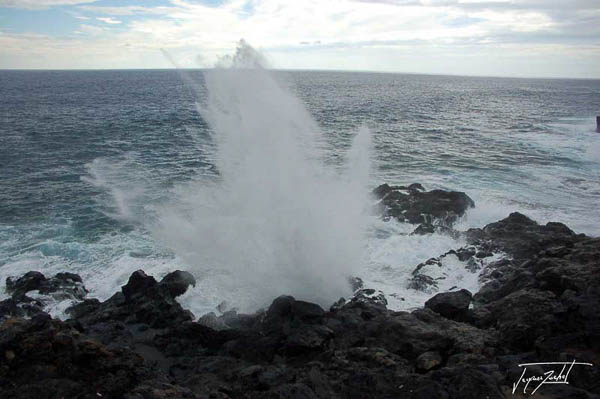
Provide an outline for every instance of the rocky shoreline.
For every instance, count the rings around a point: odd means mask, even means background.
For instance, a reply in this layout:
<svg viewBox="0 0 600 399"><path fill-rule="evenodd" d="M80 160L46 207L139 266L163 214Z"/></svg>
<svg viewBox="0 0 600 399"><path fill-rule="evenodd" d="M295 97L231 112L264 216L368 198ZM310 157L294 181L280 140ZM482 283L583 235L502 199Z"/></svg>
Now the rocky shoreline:
<svg viewBox="0 0 600 399"><path fill-rule="evenodd" d="M158 281L140 270L131 275L126 285L105 302L88 298L84 283L77 274L64 273L48 278L37 271L5 281L10 298L0 302L0 398L307 398L503 398L532 396L547 398L600 398L600 239L575 233L562 223L541 225L518 212L480 229L456 232L452 224L475 204L466 194L435 190L426 192L421 184L406 187L382 185L373 191L383 216L419 225L413 234L428 234L435 231L464 237L467 245L416 266L410 283L413 288L436 291L436 276L427 271L443 268L443 257L454 256L479 273L485 283L477 293L457 289L432 295L423 308L404 313L387 309L385 296L353 280L356 290L352 298L338 301L328 309L286 295L275 299L267 310L248 315L232 311L202 316L197 320L175 300L196 282L188 272L174 271ZM78 303L66 310L71 318L63 322L44 313L44 297L77 299ZM539 384L553 370L555 381L569 384ZM555 365L518 365L551 362L567 362L566 369ZM485 263L494 254L503 254L500 259Z"/></svg>

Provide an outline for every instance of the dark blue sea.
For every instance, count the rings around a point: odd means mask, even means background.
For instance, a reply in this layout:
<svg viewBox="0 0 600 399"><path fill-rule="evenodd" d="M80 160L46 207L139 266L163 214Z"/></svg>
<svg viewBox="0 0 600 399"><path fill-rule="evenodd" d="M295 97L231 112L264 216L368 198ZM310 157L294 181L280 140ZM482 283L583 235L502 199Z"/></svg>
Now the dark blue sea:
<svg viewBox="0 0 600 399"><path fill-rule="evenodd" d="M253 258L252 246L261 245L261 253L273 253L272 259L283 259L292 238L282 247L271 240L255 242L256 234L280 234L290 225L287 220L259 227L233 212L209 220L213 227L197 227L208 220L192 212L196 205L204 207L206 200L197 186L219 184L224 146L235 149L235 143L222 143L214 129L238 129L227 119L211 120L207 111L221 108L226 116L231 99L225 95L212 100L202 71L148 70L117 70L109 71L0 71L0 279L37 269L50 275L63 270L80 273L92 295L104 300L117 290L134 270L141 268L158 277L177 268L193 271L200 284L181 299L198 317L224 300L241 309L255 308L267 302L229 280L258 275L278 275L278 270L258 267L269 261ZM268 88L254 87L243 96L256 96L257 104L242 104L239 124L252 123L250 143L262 143L251 162L275 158L282 153L276 136L260 137L276 123L284 129L313 124L318 132L319 161L325 169L342 169L358 130L367 128L371 138L369 188L383 182L398 184L420 182L428 189L438 188L465 191L477 204L460 223L458 228L480 227L518 210L540 222L561 221L580 233L600 235L600 133L595 132L595 116L600 114L600 80L562 80L437 76L372 73L275 71L269 75L292 100L283 102ZM364 267L357 271L370 286L383 290L391 299L390 307L405 308L419 305L425 296L405 288L407 277L415 265L462 243L444 235L410 236L411 227L393 222L385 223L374 218L366 230ZM241 213L260 210L256 220L269 220L268 209L260 208L262 182L246 180L229 189L257 203ZM456 266L447 267L446 284L476 288L479 279ZM169 224L172 208L174 199L191 209L187 223ZM298 198L335 195L311 191L288 180L283 185ZM227 273L218 268L221 252L231 252L227 259L240 265ZM336 240L326 246L321 238L318 248L328 255L347 249ZM312 253L295 252L293 261L313 262ZM284 155L280 173L283 180L297 165L288 165ZM231 234L213 226L219 223L242 226ZM194 253L197 248L216 248L210 259ZM278 120L292 107L301 120ZM293 203L298 215L311 211L299 200ZM290 237L310 227L292 225ZM57 303L53 314L60 315L68 303ZM269 288L277 294L277 280L270 278ZM265 98L274 98L267 108L259 106ZM339 196L336 201L342 204L351 199ZM154 223L157 217L165 218L163 224Z"/></svg>

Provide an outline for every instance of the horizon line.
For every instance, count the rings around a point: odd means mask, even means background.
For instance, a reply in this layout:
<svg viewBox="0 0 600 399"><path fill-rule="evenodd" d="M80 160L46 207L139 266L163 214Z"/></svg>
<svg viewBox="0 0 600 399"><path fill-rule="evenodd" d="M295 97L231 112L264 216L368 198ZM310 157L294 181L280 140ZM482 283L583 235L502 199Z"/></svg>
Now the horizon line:
<svg viewBox="0 0 600 399"><path fill-rule="evenodd" d="M271 71L296 72L326 72L349 73L397 74L398 75L404 75L452 77L479 78L510 79L527 79L550 80L600 80L600 76L596 77L590 77L540 76L495 75L475 74L470 75L466 74L436 73L411 72L391 71L365 70L335 69L301 68L266 68ZM61 71L65 72L72 71L76 72L81 71L147 71L154 70L158 71L177 70L189 70L196 71L213 70L219 68L213 67L207 67L203 68L197 67L169 67L157 68L153 67L125 68L4 68L0 67L0 71L44 72Z"/></svg>

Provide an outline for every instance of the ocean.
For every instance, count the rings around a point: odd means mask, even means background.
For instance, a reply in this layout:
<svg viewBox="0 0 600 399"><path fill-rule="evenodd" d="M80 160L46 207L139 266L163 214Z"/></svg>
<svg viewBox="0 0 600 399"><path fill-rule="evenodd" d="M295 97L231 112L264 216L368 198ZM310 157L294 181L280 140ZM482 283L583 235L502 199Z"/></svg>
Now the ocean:
<svg viewBox="0 0 600 399"><path fill-rule="evenodd" d="M215 310L219 303L248 312L268 305L276 295L289 294L327 306L341 295L350 295L344 276L357 275L370 287L384 292L392 309L412 309L432 295L406 288L411 271L421 262L464 244L461 240L438 234L416 236L408 234L416 227L392 221L385 222L366 211L370 204L366 193L380 183L400 184L421 183L427 190L436 188L465 191L477 204L458 224L459 230L486 225L517 210L540 222L561 221L577 232L600 235L600 133L595 132L595 116L600 114L600 80L523 79L313 71L270 71L229 73L195 70L110 70L102 71L0 71L0 299L6 296L3 280L35 269L49 275L62 271L80 273L91 296L107 300L137 268L159 277L177 269L192 271L199 283L179 300L197 316ZM444 289L456 286L476 291L481 281L457 262L446 266ZM69 301L54 303L51 313L62 318Z"/></svg>

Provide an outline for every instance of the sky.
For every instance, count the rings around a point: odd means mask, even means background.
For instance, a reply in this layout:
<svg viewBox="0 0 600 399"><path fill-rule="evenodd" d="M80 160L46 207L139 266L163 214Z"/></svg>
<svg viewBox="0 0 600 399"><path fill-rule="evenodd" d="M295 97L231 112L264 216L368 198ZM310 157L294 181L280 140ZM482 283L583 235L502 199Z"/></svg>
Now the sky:
<svg viewBox="0 0 600 399"><path fill-rule="evenodd" d="M196 68L213 67L220 57L231 53L241 38L260 50L273 68L294 69L347 70L490 76L600 78L600 0L120 0L0 0L0 69L101 69L185 67Z"/></svg>

